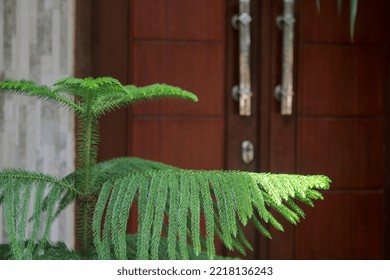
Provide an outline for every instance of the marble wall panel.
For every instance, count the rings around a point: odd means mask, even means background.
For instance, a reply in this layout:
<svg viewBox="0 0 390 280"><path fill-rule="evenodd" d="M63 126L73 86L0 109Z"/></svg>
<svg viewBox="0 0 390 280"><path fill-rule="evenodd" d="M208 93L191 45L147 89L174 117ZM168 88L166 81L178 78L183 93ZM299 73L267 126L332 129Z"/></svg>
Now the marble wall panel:
<svg viewBox="0 0 390 280"><path fill-rule="evenodd" d="M73 72L74 0L0 0L0 79L26 79L50 85L60 78L67 76L72 76ZM74 170L74 117L72 113L55 105L28 97L0 93L0 170L18 168L43 172L58 176L64 176ZM74 241L74 211L72 205L54 224L50 237L54 241L63 240L72 248ZM6 241L3 225L0 219L0 243Z"/></svg>

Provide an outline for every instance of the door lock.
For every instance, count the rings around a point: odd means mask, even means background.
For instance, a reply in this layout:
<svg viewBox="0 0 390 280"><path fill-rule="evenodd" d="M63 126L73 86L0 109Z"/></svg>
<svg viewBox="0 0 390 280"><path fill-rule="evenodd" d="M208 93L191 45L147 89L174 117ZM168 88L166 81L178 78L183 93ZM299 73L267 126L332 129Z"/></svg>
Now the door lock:
<svg viewBox="0 0 390 280"><path fill-rule="evenodd" d="M244 140L246 141L243 141L241 146L242 150L242 159L245 164L249 164L253 161L254 157L254 146L252 142L248 140Z"/></svg>

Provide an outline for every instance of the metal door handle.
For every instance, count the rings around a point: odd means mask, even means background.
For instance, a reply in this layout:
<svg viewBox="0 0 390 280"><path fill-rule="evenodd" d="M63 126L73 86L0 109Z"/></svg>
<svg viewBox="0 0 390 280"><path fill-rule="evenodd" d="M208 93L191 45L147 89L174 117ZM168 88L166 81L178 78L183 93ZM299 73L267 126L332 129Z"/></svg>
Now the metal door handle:
<svg viewBox="0 0 390 280"><path fill-rule="evenodd" d="M293 88L293 67L294 45L294 24L295 20L294 15L294 0L284 0L284 8L283 15L277 17L277 22L278 26L282 29L283 35L282 65L282 73L281 84L275 88L275 95L277 99L281 102L281 115L291 115L292 111L293 95L294 95Z"/></svg>
<svg viewBox="0 0 390 280"><path fill-rule="evenodd" d="M239 85L234 86L232 90L232 94L234 99L239 102L239 114L242 116L251 116L251 100L252 92L251 88L250 65L250 46L251 42L250 33L250 23L252 19L250 15L250 0L239 0L239 14L232 17L232 23L235 28L239 30L239 42L240 40L239 49Z"/></svg>

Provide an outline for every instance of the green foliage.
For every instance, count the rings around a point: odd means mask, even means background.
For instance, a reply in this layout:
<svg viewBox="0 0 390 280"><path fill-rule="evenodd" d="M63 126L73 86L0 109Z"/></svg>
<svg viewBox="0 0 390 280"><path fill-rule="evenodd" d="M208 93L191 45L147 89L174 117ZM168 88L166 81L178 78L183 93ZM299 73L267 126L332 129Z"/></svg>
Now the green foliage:
<svg viewBox="0 0 390 280"><path fill-rule="evenodd" d="M64 243L59 242L54 244L50 243L46 243L42 249L40 254L37 255L32 259L37 260L81 260L82 256L76 252L68 249ZM126 242L126 253L128 257L128 260L136 260L137 258L136 252L137 244L137 235L135 234L125 236ZM158 260L168 260L167 250L168 246L166 237L162 237L159 246L159 251ZM12 259L12 254L11 249L9 244L0 244L0 260L7 260ZM191 246L187 244L187 249L189 253L189 260L207 260L208 258L205 252L200 252L199 254L195 254ZM96 250L92 247L89 252L88 259L96 259L98 258ZM216 260L225 260L234 259L228 257L216 256ZM180 258L180 253L181 252L177 251L175 256L176 260ZM115 256L113 255L109 257L114 260Z"/></svg>
<svg viewBox="0 0 390 280"><path fill-rule="evenodd" d="M185 91L176 87L162 84L157 84L139 88L132 85L122 86L118 80L108 77L94 79L90 78L85 79L71 78L66 78L59 81L55 84L56 87L55 92L66 92L74 96L81 98L84 102L80 104L80 110L75 112L82 114L88 114L90 112L97 117L107 112L128 104L144 101L166 98L176 98L187 99L193 101L197 101L197 97L191 93Z"/></svg>
<svg viewBox="0 0 390 280"><path fill-rule="evenodd" d="M55 244L47 243L41 249L39 254L34 255L31 259L38 260L80 260L81 256L75 252L68 249L64 243L60 242ZM0 244L0 260L12 259L12 251L9 244ZM38 251L38 244L34 244L35 251Z"/></svg>
<svg viewBox="0 0 390 280"><path fill-rule="evenodd" d="M244 235L243 227L250 222L266 237L271 238L269 227L284 230L274 215L278 213L294 225L305 215L296 202L300 202L313 206L313 200L323 198L318 190L323 190L329 187L330 180L324 176L311 176L225 171L186 170L156 162L135 158L119 158L100 163L96 162L99 139L98 125L100 116L109 111L128 104L162 98L177 98L197 101L196 96L179 88L166 85L154 85L138 88L132 85L122 86L115 78L84 79L68 78L58 81L52 88L27 81L6 81L0 83L0 91L37 97L57 103L75 111L79 121L77 170L62 179L40 173L18 170L0 171L0 204L3 208L5 227L10 243L0 246L0 257L19 259L84 259L88 258L111 259L215 259L215 237L219 238L229 250L237 250L243 254L253 248ZM81 248L76 252L71 252L62 244L50 244L47 239L50 228L56 217L72 202L77 204L76 236ZM138 213L138 235L127 235L126 230L131 211L136 206ZM31 234L26 234L28 225L32 228Z"/></svg>
<svg viewBox="0 0 390 280"><path fill-rule="evenodd" d="M64 78L55 83L53 88L46 86L38 85L31 81L15 81L9 80L0 83L0 90L12 93L38 97L42 99L50 101L73 110L80 115L86 115L91 114L96 117L125 105L139 102L164 98L174 98L187 99L193 101L197 101L197 97L191 93L172 86L161 84L157 84L139 88L132 85L125 86L121 85L119 81L110 77L103 77L95 79L89 78L84 79L72 78ZM73 95L76 99L68 97Z"/></svg>
<svg viewBox="0 0 390 280"><path fill-rule="evenodd" d="M0 171L0 205L3 205L5 229L10 241L12 252L15 258L19 259L26 258L33 258L45 244L51 225L53 222L60 204L58 202L62 200L63 196L70 192L76 195L77 192L74 186L65 179L60 179L47 175L31 172L19 170L14 170L10 171ZM26 228L29 220L28 216L31 198L34 197L34 205L31 220L32 233L28 238L30 242L23 242L26 238ZM33 245L37 242L38 246Z"/></svg>
<svg viewBox="0 0 390 280"><path fill-rule="evenodd" d="M327 189L329 185L329 179L324 176L309 176L276 174L265 174L231 171L198 171L169 168L164 170L156 170L132 172L122 177L115 178L105 182L96 205L93 223L93 230L99 258L106 259L112 254L118 259L127 259L124 238L129 211L134 199L138 201L139 224L138 247L140 249L137 253L139 259L157 259L159 254L158 250L162 232L168 235L169 257L174 258L176 254L176 240L179 240L180 254L182 259L188 259L187 240L191 239L195 255L204 248L211 259L215 254L214 241L214 230L218 230L221 239L228 249L249 247L238 224L245 226L250 219L255 219L255 223L259 229L265 236L270 237L268 230L259 222L258 217L280 230L284 229L275 219L270 209L274 209L284 216L289 221L296 224L303 215L302 210L294 203L293 199L309 204L311 200L321 198L320 194L312 188ZM201 247L201 240L200 219L201 215L205 217L206 235L206 248ZM163 220L168 212L168 221ZM109 248L114 248L112 253Z"/></svg>
<svg viewBox="0 0 390 280"><path fill-rule="evenodd" d="M169 257L167 253L169 249L167 239L166 237L161 237L161 240L159 244L158 254L157 259L162 260L176 259L180 259L180 251L178 250L175 251L175 255L173 257ZM135 233L134 235L126 235L127 251L127 255L129 260L137 260L137 243L138 237ZM188 254L190 260L207 260L209 259L207 255L204 251L197 253L195 253L192 246L187 245ZM220 256L216 256L216 260L227 260L233 258L224 257ZM112 260L116 256L111 256ZM175 247L178 248L179 246Z"/></svg>

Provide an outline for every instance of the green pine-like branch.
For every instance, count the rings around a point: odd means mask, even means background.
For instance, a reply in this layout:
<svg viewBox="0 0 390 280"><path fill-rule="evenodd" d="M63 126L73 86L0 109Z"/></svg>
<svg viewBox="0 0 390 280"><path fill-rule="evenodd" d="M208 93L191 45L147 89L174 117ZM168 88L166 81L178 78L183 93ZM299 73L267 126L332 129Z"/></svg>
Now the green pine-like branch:
<svg viewBox="0 0 390 280"><path fill-rule="evenodd" d="M124 86L116 79L109 77L101 77L96 79L90 78L81 79L77 78L65 78L58 81L54 84L53 88L36 84L35 82L22 80L18 81L9 80L0 82L0 91L9 92L15 94L33 96L56 103L62 106L66 106L81 115L86 115L91 114L96 118L107 112L129 104L166 98L183 99L196 102L198 100L195 95L180 88L164 84L156 84L143 87L137 87L133 85ZM76 97L73 100L68 95Z"/></svg>
<svg viewBox="0 0 390 280"><path fill-rule="evenodd" d="M41 173L18 170L9 170L5 171L0 171L0 203L3 207L5 228L7 234L10 241L10 246L14 259L31 259L35 257L45 245L48 237L49 231L58 211L59 203L65 194L71 193L75 196L77 192L72 184L65 180ZM26 236L26 230L28 222L31 221L32 232L30 236ZM34 205L32 215L29 220L29 212L30 204ZM28 238L29 242L25 242Z"/></svg>
<svg viewBox="0 0 390 280"><path fill-rule="evenodd" d="M92 167L91 172L91 182L87 191L85 195L98 195L102 187L103 183L114 178L120 178L134 172L143 171L153 170L157 170L178 169L178 168L158 162L143 159L135 157L121 157L97 163ZM73 181L78 176L83 177L83 170L77 170L65 177L69 181Z"/></svg>
<svg viewBox="0 0 390 280"><path fill-rule="evenodd" d="M8 92L14 94L33 96L37 97L41 99L49 101L66 107L77 112L81 110L80 105L75 102L67 96L61 93L51 89L50 87L46 86L39 85L32 81L20 80L22 81L5 80L7 81L0 82L0 91Z"/></svg>
<svg viewBox="0 0 390 280"><path fill-rule="evenodd" d="M244 251L244 247L250 247L239 227L247 225L248 220L252 220L260 231L266 236L270 237L269 232L261 221L268 223L280 230L284 229L269 210L274 209L295 225L303 215L302 211L293 200L309 203L313 200L323 198L316 189L328 189L330 181L326 176L311 176L276 174L264 174L244 172L222 171L200 171L173 169L167 170L143 171L133 173L104 183L96 205L93 221L94 240L99 258L104 259L110 258L112 254L119 259L126 259L125 232L130 208L134 200L137 200L139 216L138 223L137 259L158 259L158 250L165 223L164 216L168 215L167 231L168 255L171 259L176 257L177 245L182 259L188 259L187 245L191 239L195 253L200 253L202 249L206 250L209 258L215 257L214 238L215 233L219 236L227 248L231 249L235 248ZM201 236L200 222L202 215L205 220L205 236ZM201 248L201 238L205 238L205 248Z"/></svg>
<svg viewBox="0 0 390 280"><path fill-rule="evenodd" d="M192 101L197 101L197 97L193 94L180 88L164 84L158 84L142 87L137 87L133 85L124 86L117 80L110 77L103 77L94 79L90 78L85 79L71 78L66 78L58 81L55 84L57 91L62 91L84 99L91 99L91 111L94 116L98 117L107 112L129 104L133 104L139 102L147 101L165 98L171 98L186 99ZM86 108L83 108L82 112L86 113Z"/></svg>

